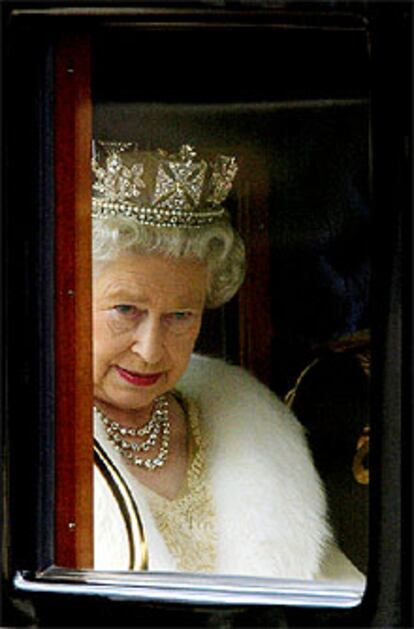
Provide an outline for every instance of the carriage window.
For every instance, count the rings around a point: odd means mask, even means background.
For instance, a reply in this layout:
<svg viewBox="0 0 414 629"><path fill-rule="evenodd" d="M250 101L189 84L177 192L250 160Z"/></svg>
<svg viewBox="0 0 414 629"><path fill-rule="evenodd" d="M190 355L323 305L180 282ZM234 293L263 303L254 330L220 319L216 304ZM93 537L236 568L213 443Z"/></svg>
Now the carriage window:
<svg viewBox="0 0 414 629"><path fill-rule="evenodd" d="M350 49L360 73L350 79L337 40L334 48L339 69L336 86L327 72L308 74L295 52L295 37L281 30L263 33L260 50L246 50L246 31L127 31L115 30L98 34L92 41L94 273L95 446L100 474L95 474L95 566L107 569L144 569L289 578L341 580L362 587L367 568L370 343L369 294L370 281L368 147L369 115L366 76L367 51L365 33L354 33ZM199 61L190 79L186 72L166 72L144 52L161 48L172 51L172 64L178 67L190 49ZM334 41L328 36L313 49L318 32L309 32L310 67L316 67ZM114 501L114 480L128 486L130 514L124 519L114 512L127 511ZM312 455L293 455L304 444L291 433L295 414L304 428ZM110 513L114 522L123 551L115 545L108 521ZM235 61L229 74L223 60L230 46ZM317 476L322 479L328 510L321 504ZM240 235L246 250L246 275L242 283L242 258ZM200 299L204 299L201 331L193 324L200 314ZM271 74L259 58L275 59ZM210 274L205 287L199 260ZM290 71L276 60L290 58ZM232 247L222 230L231 232ZM240 372L224 363L243 366ZM214 288L221 278L222 293Z"/></svg>
<svg viewBox="0 0 414 629"><path fill-rule="evenodd" d="M39 151L53 181L42 201L53 220L43 236L50 259L40 268L53 269L48 300L53 299L52 381L55 422L43 429L49 441L40 458L44 477L53 475L53 506L39 489L49 526L40 579L106 586L114 596L178 601L283 603L351 607L361 602L368 576L371 383L371 247L370 112L368 35L360 19L312 17L272 15L272 19L242 17L231 26L221 21L170 23L168 29L148 19L99 20L75 36L59 30L47 50L51 92L49 118L54 133ZM198 61L190 74L186 65L189 54ZM247 45L254 31L256 47ZM151 52L163 50L163 60Z"/></svg>

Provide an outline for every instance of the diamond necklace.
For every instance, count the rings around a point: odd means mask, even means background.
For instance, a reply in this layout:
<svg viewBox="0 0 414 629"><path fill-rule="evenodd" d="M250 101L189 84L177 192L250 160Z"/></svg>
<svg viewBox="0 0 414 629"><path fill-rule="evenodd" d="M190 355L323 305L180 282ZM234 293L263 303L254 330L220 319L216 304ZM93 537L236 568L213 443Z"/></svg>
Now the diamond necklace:
<svg viewBox="0 0 414 629"><path fill-rule="evenodd" d="M138 466L148 470L156 470L164 466L167 460L169 452L170 431L169 410L168 400L166 396L159 396L154 400L150 418L147 423L140 428L129 426L123 426L116 422L109 419L95 406L96 413L104 425L108 439L110 440L114 447L126 460L129 464ZM147 452L156 445L159 439L161 439L159 450L157 455L152 458L143 458L142 453ZM133 441L128 437L145 438L139 442Z"/></svg>

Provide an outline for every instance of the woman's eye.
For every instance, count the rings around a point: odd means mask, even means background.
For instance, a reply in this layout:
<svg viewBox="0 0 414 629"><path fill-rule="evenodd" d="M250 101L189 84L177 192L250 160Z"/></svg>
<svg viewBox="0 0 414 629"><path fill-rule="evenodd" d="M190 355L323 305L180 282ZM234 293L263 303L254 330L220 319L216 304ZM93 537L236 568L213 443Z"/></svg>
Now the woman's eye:
<svg viewBox="0 0 414 629"><path fill-rule="evenodd" d="M174 319L178 321L187 320L191 317L192 313L188 312L173 312L175 313L171 313L171 314Z"/></svg>
<svg viewBox="0 0 414 629"><path fill-rule="evenodd" d="M125 304L120 304L115 306L114 305L114 310L119 314L127 317L132 318L136 317L139 313L138 309L134 306Z"/></svg>
<svg viewBox="0 0 414 629"><path fill-rule="evenodd" d="M180 326L188 325L192 321L194 316L192 312L184 311L177 311L166 314L166 318L167 322L171 325Z"/></svg>

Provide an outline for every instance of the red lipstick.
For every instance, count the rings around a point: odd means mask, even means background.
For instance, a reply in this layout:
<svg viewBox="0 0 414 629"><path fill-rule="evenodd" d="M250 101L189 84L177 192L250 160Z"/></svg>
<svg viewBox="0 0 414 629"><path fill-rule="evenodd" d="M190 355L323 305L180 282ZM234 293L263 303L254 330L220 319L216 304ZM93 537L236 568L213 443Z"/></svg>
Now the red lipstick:
<svg viewBox="0 0 414 629"><path fill-rule="evenodd" d="M140 374L136 372L132 372L122 368L118 366L115 366L117 372L121 378L128 382L137 386L150 386L156 383L158 379L162 376L162 372L160 373L148 374Z"/></svg>

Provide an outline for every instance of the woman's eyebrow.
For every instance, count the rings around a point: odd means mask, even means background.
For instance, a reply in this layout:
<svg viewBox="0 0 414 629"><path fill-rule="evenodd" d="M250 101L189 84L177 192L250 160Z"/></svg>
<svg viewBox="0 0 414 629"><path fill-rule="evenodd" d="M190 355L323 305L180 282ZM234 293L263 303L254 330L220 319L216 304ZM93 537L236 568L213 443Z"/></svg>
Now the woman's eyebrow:
<svg viewBox="0 0 414 629"><path fill-rule="evenodd" d="M125 287L118 287L116 288L108 288L103 294L104 299L109 299L119 301L134 301L146 304L149 300L148 296L143 292L132 290Z"/></svg>
<svg viewBox="0 0 414 629"><path fill-rule="evenodd" d="M154 296L153 294L152 299L148 289L136 289L131 287L116 285L118 286L108 286L102 293L102 297L105 301L130 302L138 303L141 305L146 306L153 301ZM175 310L183 310L191 308L202 308L204 303L204 296L202 292L190 292L185 291L175 295L170 307Z"/></svg>

